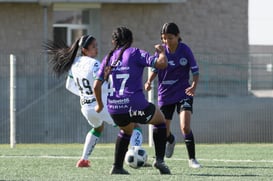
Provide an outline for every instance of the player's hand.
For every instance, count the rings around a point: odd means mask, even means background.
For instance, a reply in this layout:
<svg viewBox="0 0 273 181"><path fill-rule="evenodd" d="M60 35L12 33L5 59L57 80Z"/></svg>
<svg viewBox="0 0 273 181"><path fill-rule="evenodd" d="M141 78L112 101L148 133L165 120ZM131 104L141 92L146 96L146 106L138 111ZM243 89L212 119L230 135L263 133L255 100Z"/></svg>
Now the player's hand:
<svg viewBox="0 0 273 181"><path fill-rule="evenodd" d="M98 104L95 106L95 110L98 114L99 113L103 110L104 105L103 107L103 104Z"/></svg>
<svg viewBox="0 0 273 181"><path fill-rule="evenodd" d="M185 90L186 95L190 96L194 96L195 94L195 87L191 86L192 87L189 87L186 89Z"/></svg>
<svg viewBox="0 0 273 181"><path fill-rule="evenodd" d="M159 53L164 53L165 51L164 47L160 44L156 44L155 47L156 52Z"/></svg>
<svg viewBox="0 0 273 181"><path fill-rule="evenodd" d="M146 82L144 85L145 92L146 91L150 91L152 89L151 84L150 82Z"/></svg>

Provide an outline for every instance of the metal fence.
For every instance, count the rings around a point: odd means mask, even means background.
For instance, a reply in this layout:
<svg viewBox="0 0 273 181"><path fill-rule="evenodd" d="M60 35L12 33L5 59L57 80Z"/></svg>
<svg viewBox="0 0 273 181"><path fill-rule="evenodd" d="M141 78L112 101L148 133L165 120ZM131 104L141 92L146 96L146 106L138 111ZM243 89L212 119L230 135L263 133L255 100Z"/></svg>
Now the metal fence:
<svg viewBox="0 0 273 181"><path fill-rule="evenodd" d="M195 135L196 142L205 143L242 142L273 142L273 112L273 98L266 95L259 97L255 96L255 91L264 90L272 91L273 87L273 78L272 73L273 55L269 54L223 54L219 55L215 54L196 54L196 58L200 67L200 80L194 102L194 110L192 118L192 128ZM65 90L65 77L55 78L48 68L46 57L42 54L16 54L16 139L17 143L68 143L83 142L85 138L86 132L91 129L87 122L81 114L79 101L78 97L73 95ZM0 143L9 143L10 139L10 67L9 54L0 54L0 84L1 88L0 95ZM100 142L114 142L119 129L107 125L102 135ZM178 141L183 141L179 127L179 122L176 114L172 122L172 131L176 136ZM144 124L143 128L144 138L144 142L148 143L148 128ZM143 79L146 79L147 74L145 74Z"/></svg>

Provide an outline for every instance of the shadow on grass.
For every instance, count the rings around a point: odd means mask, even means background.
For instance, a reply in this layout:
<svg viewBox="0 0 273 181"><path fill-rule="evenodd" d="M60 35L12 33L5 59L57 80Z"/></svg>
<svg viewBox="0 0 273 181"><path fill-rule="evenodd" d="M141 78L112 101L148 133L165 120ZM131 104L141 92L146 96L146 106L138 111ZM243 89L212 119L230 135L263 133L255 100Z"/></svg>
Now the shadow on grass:
<svg viewBox="0 0 273 181"><path fill-rule="evenodd" d="M200 173L195 173L197 174L190 174L191 176L204 177L259 177L263 175L257 174L242 174L238 173L224 174L219 173L219 174ZM253 170L254 169L273 169L273 167L269 166L268 167L264 166L203 166L203 168L212 169L244 169L249 169Z"/></svg>
<svg viewBox="0 0 273 181"><path fill-rule="evenodd" d="M268 165L268 167L254 166L203 166L203 168L219 168L223 169L221 168L234 169L273 169L273 167L269 167Z"/></svg>
<svg viewBox="0 0 273 181"><path fill-rule="evenodd" d="M238 175L230 174L189 174L192 176L207 177L259 177L262 175L248 174L236 174Z"/></svg>

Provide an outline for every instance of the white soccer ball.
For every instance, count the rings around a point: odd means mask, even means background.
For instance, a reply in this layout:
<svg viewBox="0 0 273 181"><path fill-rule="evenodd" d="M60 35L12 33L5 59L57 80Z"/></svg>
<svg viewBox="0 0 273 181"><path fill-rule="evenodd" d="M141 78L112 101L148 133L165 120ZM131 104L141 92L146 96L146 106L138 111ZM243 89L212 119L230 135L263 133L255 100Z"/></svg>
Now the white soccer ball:
<svg viewBox="0 0 273 181"><path fill-rule="evenodd" d="M129 148L125 156L125 163L131 167L134 168L138 168L144 165L147 161L148 156L145 150L145 149L140 146L133 146Z"/></svg>

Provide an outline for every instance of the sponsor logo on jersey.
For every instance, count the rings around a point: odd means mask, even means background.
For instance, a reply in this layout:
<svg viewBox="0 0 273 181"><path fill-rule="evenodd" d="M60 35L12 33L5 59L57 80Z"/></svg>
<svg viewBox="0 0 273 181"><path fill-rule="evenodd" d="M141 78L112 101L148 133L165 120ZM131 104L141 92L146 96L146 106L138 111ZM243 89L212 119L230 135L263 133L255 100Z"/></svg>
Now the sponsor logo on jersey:
<svg viewBox="0 0 273 181"><path fill-rule="evenodd" d="M173 60L169 60L171 61L168 61L168 64L172 66L175 66L175 64Z"/></svg>
<svg viewBox="0 0 273 181"><path fill-rule="evenodd" d="M111 109L116 109L114 110L123 109L128 109L128 105L108 105L108 108Z"/></svg>
<svg viewBox="0 0 273 181"><path fill-rule="evenodd" d="M130 101L129 98L125 98L123 99L108 99L108 103L111 104L129 104Z"/></svg>
<svg viewBox="0 0 273 181"><path fill-rule="evenodd" d="M130 69L130 67L116 67L112 68L112 71L126 71Z"/></svg>
<svg viewBox="0 0 273 181"><path fill-rule="evenodd" d="M166 85L170 85L174 84L179 80L165 80L167 81L162 81L162 84Z"/></svg>
<svg viewBox="0 0 273 181"><path fill-rule="evenodd" d="M110 65L114 67L118 67L122 66L122 61L118 60L117 62L112 62L112 65ZM114 65L114 63L115 63L115 64Z"/></svg>
<svg viewBox="0 0 273 181"><path fill-rule="evenodd" d="M137 116L144 116L145 114L145 112L141 110L132 110L132 107L130 107L129 112L130 117Z"/></svg>
<svg viewBox="0 0 273 181"><path fill-rule="evenodd" d="M123 67L122 65L122 61L118 60L114 65L112 63L112 68L113 66L112 71L126 71L130 69L130 67L126 66Z"/></svg>
<svg viewBox="0 0 273 181"><path fill-rule="evenodd" d="M186 58L181 58L179 61L180 65L183 66L187 65L188 61Z"/></svg>

